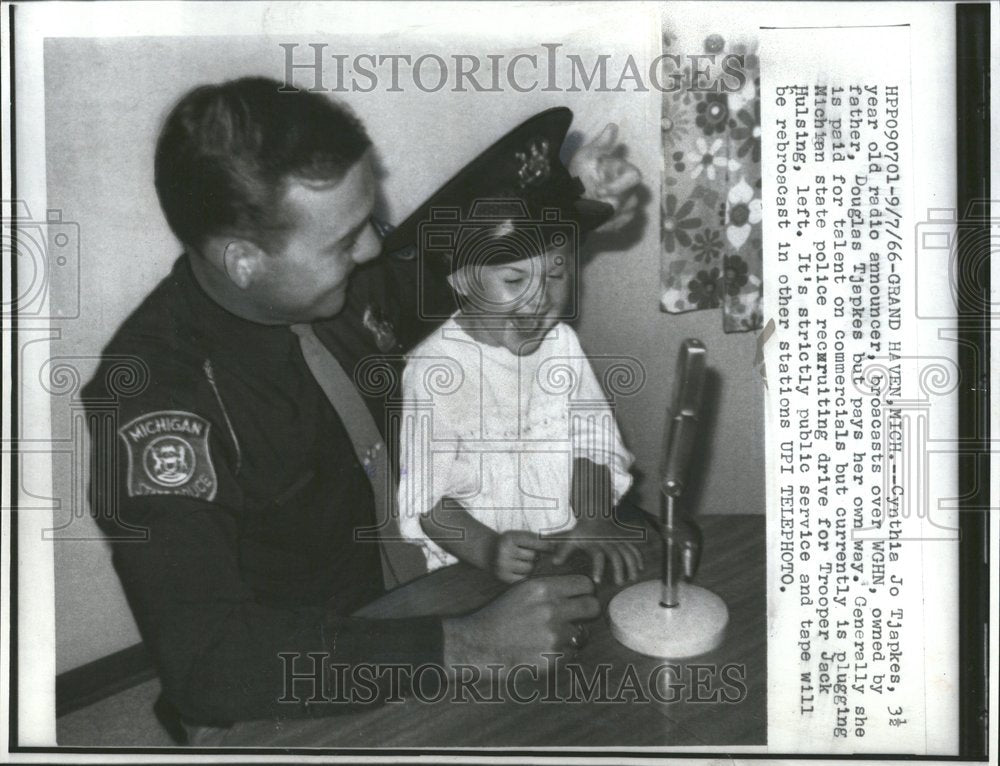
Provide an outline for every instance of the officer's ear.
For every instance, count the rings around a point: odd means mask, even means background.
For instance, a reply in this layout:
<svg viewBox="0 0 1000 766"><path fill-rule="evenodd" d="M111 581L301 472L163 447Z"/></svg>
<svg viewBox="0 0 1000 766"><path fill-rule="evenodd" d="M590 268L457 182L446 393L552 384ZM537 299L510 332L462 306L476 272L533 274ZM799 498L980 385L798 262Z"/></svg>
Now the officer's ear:
<svg viewBox="0 0 1000 766"><path fill-rule="evenodd" d="M227 241L223 253L223 264L224 270L231 282L241 289L246 290L252 285L258 274L262 272L267 254L256 244L247 240L238 238Z"/></svg>

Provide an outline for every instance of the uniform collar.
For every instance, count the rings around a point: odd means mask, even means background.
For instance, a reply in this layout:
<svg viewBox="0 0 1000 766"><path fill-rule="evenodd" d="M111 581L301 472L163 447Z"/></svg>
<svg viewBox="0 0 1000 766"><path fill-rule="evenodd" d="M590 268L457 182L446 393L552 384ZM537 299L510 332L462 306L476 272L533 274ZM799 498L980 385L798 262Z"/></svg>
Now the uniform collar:
<svg viewBox="0 0 1000 766"><path fill-rule="evenodd" d="M298 340L287 325L271 325L254 322L235 315L216 303L205 291L198 282L191 267L189 254L183 254L176 262L171 276L186 299L187 320L195 334L203 338L211 348L225 355L239 356L255 364L271 362L284 363L293 349L297 348Z"/></svg>

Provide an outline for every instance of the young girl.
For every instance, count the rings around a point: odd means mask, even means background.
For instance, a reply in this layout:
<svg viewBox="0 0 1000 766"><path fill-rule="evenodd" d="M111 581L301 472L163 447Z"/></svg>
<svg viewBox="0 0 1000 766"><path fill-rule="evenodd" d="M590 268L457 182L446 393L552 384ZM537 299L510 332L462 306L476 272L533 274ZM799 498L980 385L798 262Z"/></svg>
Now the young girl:
<svg viewBox="0 0 1000 766"><path fill-rule="evenodd" d="M615 524L611 509L630 487L632 458L623 445L610 407L572 328L558 319L564 315L574 286L576 253L572 239L556 234L533 250L523 247L532 237L509 222L496 228L493 241L472 258L454 257L449 280L461 308L409 355L403 378L404 411L400 429L400 526L403 536L421 545L430 570L462 560L488 571L507 583L530 576L543 552L552 552L558 565L577 547L591 556L593 579L598 582L609 565L617 583L636 578L643 562L629 529Z"/></svg>

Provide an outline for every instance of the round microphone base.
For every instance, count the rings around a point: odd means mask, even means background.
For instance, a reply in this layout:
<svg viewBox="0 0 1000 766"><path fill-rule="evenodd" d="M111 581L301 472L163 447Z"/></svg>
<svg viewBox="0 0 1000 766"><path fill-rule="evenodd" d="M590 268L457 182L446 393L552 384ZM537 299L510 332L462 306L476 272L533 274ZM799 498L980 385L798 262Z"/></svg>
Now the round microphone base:
<svg viewBox="0 0 1000 766"><path fill-rule="evenodd" d="M662 584L658 579L634 585L617 594L609 603L608 614L612 634L623 645L643 655L666 659L678 659L698 656L716 649L723 641L728 620L728 610L721 598L706 589L685 583L678 583L678 605L670 608L661 606Z"/></svg>

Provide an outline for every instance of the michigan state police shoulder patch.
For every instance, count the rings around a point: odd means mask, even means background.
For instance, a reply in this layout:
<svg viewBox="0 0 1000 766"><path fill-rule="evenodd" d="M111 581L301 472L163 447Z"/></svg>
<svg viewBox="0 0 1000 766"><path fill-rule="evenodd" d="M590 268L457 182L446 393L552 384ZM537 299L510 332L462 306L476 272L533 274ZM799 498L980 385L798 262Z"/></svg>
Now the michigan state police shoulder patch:
<svg viewBox="0 0 1000 766"><path fill-rule="evenodd" d="M217 489L217 478L209 450L208 439L211 424L205 419L190 412L169 410L153 412L139 416L120 428L118 432L126 444L128 455L127 489L130 497L159 494L179 495L208 500L214 499Z"/></svg>

